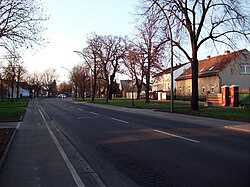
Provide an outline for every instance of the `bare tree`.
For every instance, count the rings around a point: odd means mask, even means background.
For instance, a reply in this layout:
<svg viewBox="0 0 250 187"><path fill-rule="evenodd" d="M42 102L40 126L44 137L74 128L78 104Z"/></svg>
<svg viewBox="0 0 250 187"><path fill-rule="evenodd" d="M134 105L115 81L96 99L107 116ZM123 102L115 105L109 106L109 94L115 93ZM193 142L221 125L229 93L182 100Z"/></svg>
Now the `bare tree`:
<svg viewBox="0 0 250 187"><path fill-rule="evenodd" d="M162 20L171 24L175 37L172 42L176 46L179 48L190 62L192 70L192 89L191 110L199 110L198 101L199 97L198 92L198 54L199 50L204 43L209 42L213 43L216 49L216 45L221 44L229 47L235 49L237 41L243 42L245 40L249 45L249 33L250 28L248 10L243 7L247 3L246 1L230 0L210 0L206 1L202 0L187 0L183 1L177 0L142 0L143 7L147 7L147 12L151 9L157 10L155 13L162 16Z"/></svg>
<svg viewBox="0 0 250 187"><path fill-rule="evenodd" d="M31 90L30 91L35 93L30 93L30 95L34 94L33 97L39 97L39 90L41 89L42 81L41 79L42 77L39 73L35 72L33 74L29 74L27 78L27 81L31 87Z"/></svg>
<svg viewBox="0 0 250 187"><path fill-rule="evenodd" d="M1 0L0 3L0 45L7 49L12 45L16 46L25 47L32 47L33 44L40 44L43 40L40 34L44 29L42 23L48 19L45 15L41 3L35 0Z"/></svg>
<svg viewBox="0 0 250 187"><path fill-rule="evenodd" d="M126 54L124 62L125 66L128 70L129 74L132 78L133 79L135 79L135 83L137 88L137 100L139 100L143 84L143 82L145 75L145 68L146 60L145 55L146 54L142 53L142 49L140 44L135 44L132 42L128 42L130 43L126 45Z"/></svg>
<svg viewBox="0 0 250 187"><path fill-rule="evenodd" d="M162 38L161 29L157 23L158 21L158 17L156 16L151 12L146 17L143 23L139 26L137 28L139 32L138 36L139 42L138 41L141 52L140 53L144 55L146 60L145 67L146 87L146 103L150 102L149 98L150 90L150 77L153 69L158 69L162 68L162 62L161 58L163 54L164 44L169 40L165 38Z"/></svg>
<svg viewBox="0 0 250 187"><path fill-rule="evenodd" d="M78 94L79 95L80 95L84 101L84 95L87 81L89 69L88 66L85 66L81 64L78 65L74 66L71 71L72 73L71 78L75 85L76 98Z"/></svg>
<svg viewBox="0 0 250 187"><path fill-rule="evenodd" d="M18 62L17 66L16 67L16 82L17 92L17 96L16 97L18 101L19 99L20 94L19 91L19 84L23 79L26 72L27 72L23 64L23 62Z"/></svg>
<svg viewBox="0 0 250 187"><path fill-rule="evenodd" d="M3 75L5 79L10 81L11 93L10 92L11 102L13 102L14 94L14 87L16 84L16 95L18 101L19 95L19 82L17 81L20 81L22 70L20 58L21 58L17 52L16 51L12 51L12 53L5 56L5 60L6 59L8 64L4 67L3 68Z"/></svg>
<svg viewBox="0 0 250 187"><path fill-rule="evenodd" d="M58 92L61 93L70 93L71 87L70 83L64 82L63 82L59 84L58 88Z"/></svg>
<svg viewBox="0 0 250 187"><path fill-rule="evenodd" d="M95 97L97 84L97 79L99 75L100 77L100 60L98 54L98 52L100 52L102 44L100 38L96 33L92 33L92 36L88 37L87 40L87 47L84 48L82 53L80 53L83 57L85 61L85 62L88 66L90 71L90 82L91 86L90 86L92 90L91 91L91 101L93 102Z"/></svg>
<svg viewBox="0 0 250 187"><path fill-rule="evenodd" d="M51 95L51 93L56 85L55 86L56 82L57 78L58 80L58 75L56 73L56 69L47 69L42 73L41 78L43 86L45 86L48 92L48 97L52 96Z"/></svg>
<svg viewBox="0 0 250 187"><path fill-rule="evenodd" d="M107 101L109 100L107 99L112 99L112 89L115 79L116 74L120 69L120 65L124 57L125 53L125 49L124 40L122 37L108 35L110 36L100 36L99 38L102 45L98 52L98 56L100 60L102 68L103 78L105 79L106 83L106 87Z"/></svg>

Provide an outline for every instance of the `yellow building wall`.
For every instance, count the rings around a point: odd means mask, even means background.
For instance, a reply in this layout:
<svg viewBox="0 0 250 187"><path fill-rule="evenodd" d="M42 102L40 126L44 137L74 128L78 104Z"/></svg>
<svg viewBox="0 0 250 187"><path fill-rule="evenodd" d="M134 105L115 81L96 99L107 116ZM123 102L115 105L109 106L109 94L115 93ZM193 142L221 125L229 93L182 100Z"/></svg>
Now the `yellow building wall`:
<svg viewBox="0 0 250 187"><path fill-rule="evenodd" d="M210 93L220 93L220 87L221 87L219 78L216 76L211 76L209 77L199 78L198 81L198 91L200 96L202 96L206 95L207 91L210 91ZM188 96L192 94L192 80L190 79L186 79L188 80L184 80L176 81L176 95L179 96Z"/></svg>

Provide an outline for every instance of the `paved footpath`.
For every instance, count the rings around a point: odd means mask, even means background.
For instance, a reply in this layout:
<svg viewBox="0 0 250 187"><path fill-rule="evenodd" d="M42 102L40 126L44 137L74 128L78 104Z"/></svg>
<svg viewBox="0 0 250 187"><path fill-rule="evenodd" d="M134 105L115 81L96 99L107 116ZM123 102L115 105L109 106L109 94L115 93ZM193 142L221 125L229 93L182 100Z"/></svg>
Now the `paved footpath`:
<svg viewBox="0 0 250 187"><path fill-rule="evenodd" d="M51 136L51 134L43 120L43 119L37 108L32 101L28 106L25 117L21 123L10 148L8 155L2 168L0 172L0 187L24 186L26 187L31 186L82 186L76 183L68 167ZM16 123L11 123L7 125L0 125L3 127L13 127Z"/></svg>

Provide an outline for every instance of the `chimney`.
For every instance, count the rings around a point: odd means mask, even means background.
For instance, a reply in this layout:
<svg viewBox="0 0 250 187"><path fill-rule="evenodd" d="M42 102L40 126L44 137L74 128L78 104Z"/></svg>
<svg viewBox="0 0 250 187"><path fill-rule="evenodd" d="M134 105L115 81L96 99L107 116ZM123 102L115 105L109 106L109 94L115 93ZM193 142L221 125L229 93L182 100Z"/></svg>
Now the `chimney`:
<svg viewBox="0 0 250 187"><path fill-rule="evenodd" d="M225 50L224 53L226 55L230 53L230 51L229 50Z"/></svg>
<svg viewBox="0 0 250 187"><path fill-rule="evenodd" d="M211 58L210 54L208 57L207 55L207 59L210 59Z"/></svg>

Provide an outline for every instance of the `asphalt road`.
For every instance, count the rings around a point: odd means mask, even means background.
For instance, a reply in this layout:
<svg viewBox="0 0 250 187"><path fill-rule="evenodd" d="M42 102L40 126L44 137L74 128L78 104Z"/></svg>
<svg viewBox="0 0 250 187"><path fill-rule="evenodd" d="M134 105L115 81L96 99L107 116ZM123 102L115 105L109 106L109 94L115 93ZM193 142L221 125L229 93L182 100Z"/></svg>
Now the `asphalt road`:
<svg viewBox="0 0 250 187"><path fill-rule="evenodd" d="M213 126L199 125L185 122L185 119L176 121L153 117L148 115L141 115L134 113L130 113L96 107L83 104L78 104L58 99L45 99L36 101L36 107L40 112L44 120L54 134L77 174L86 186L92 186L93 181L99 186L143 186L147 187L162 186L238 186L250 186L250 137L249 133L243 133Z"/></svg>

